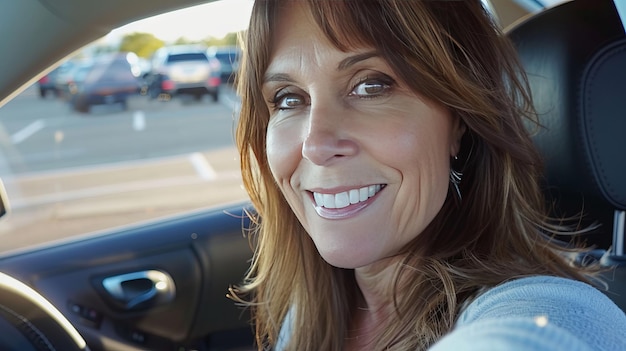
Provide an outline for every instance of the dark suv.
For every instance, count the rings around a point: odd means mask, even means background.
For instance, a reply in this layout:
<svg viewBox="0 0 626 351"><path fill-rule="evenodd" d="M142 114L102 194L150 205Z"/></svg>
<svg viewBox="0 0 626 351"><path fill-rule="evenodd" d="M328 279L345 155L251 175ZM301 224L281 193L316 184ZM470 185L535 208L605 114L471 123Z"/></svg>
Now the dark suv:
<svg viewBox="0 0 626 351"><path fill-rule="evenodd" d="M209 94L213 101L218 101L219 89L221 83L220 74L221 70L220 63L216 58L210 58L205 47L197 46L180 45L165 47L157 50L153 56L151 72L147 77L149 97L155 98L168 99L175 95L188 94L192 95L199 100L204 95Z"/></svg>
<svg viewBox="0 0 626 351"><path fill-rule="evenodd" d="M222 83L230 83L234 82L238 69L241 52L237 46L214 46L210 47L208 51L209 57L213 57L220 61L221 67L221 77Z"/></svg>

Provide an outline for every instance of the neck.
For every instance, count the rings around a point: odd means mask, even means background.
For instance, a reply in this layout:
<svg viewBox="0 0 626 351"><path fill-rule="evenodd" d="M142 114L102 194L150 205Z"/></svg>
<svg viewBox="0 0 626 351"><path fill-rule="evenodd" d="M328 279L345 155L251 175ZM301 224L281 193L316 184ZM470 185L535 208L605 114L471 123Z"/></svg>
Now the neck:
<svg viewBox="0 0 626 351"><path fill-rule="evenodd" d="M360 293L360 297L353 315L348 337L346 350L355 350L370 349L388 322L389 317L393 311L393 303L392 288L394 284L394 274L399 261L397 258L389 258L371 265L355 269L355 277Z"/></svg>
<svg viewBox="0 0 626 351"><path fill-rule="evenodd" d="M355 278L363 300L359 306L371 313L377 315L385 311L389 311L393 304L393 295L394 275L400 262L400 258L394 257L363 267L355 268Z"/></svg>

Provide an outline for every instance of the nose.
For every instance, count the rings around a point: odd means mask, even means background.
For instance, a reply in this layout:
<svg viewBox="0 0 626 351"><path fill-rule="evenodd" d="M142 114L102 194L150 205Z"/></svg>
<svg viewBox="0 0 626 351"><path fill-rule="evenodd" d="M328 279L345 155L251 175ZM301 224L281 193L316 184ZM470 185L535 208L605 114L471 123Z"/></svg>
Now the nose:
<svg viewBox="0 0 626 351"><path fill-rule="evenodd" d="M302 157L318 165L326 165L336 160L355 155L358 151L358 145L352 134L350 121L346 111L326 105L319 108L312 105L310 112L308 130L302 145Z"/></svg>

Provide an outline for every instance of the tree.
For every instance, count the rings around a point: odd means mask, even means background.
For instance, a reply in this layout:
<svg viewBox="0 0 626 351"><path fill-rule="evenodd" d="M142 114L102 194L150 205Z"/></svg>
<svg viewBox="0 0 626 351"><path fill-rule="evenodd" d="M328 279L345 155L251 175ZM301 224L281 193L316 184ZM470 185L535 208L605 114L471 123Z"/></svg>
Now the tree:
<svg viewBox="0 0 626 351"><path fill-rule="evenodd" d="M238 46L238 36L242 34L239 32L232 32L227 34L222 38L218 38L210 37L203 40L202 43L208 47L213 46Z"/></svg>
<svg viewBox="0 0 626 351"><path fill-rule="evenodd" d="M124 36L120 44L119 50L125 52L133 52L139 56L139 57L148 58L158 49L164 46L164 42L156 37L152 34L146 33L133 33Z"/></svg>
<svg viewBox="0 0 626 351"><path fill-rule="evenodd" d="M172 44L177 45L182 45L195 44L198 42L196 41L190 40L184 37L180 37Z"/></svg>

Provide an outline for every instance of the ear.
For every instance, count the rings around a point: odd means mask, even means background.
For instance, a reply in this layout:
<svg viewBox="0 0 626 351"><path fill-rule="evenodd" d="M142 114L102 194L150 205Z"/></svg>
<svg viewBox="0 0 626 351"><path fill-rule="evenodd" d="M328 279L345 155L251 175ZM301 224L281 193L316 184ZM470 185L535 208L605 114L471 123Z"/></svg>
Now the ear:
<svg viewBox="0 0 626 351"><path fill-rule="evenodd" d="M460 149L461 140L467 128L466 124L463 121L459 116L454 115L452 118L451 139L450 152L450 156L453 157L459 153Z"/></svg>

